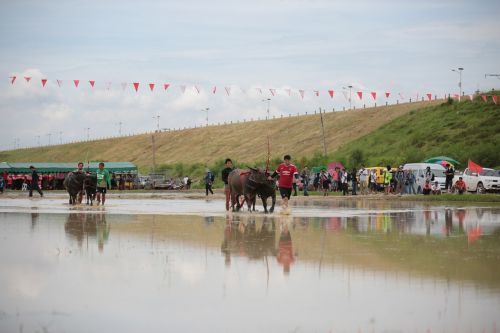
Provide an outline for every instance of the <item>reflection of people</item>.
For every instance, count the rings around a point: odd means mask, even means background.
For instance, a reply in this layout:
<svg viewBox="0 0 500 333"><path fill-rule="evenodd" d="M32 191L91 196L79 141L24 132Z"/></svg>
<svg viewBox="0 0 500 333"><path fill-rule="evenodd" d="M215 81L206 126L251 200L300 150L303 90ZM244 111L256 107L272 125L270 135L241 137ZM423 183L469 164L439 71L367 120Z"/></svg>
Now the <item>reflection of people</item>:
<svg viewBox="0 0 500 333"><path fill-rule="evenodd" d="M90 237L95 237L98 245L98 250L102 253L105 244L108 240L110 231L110 227L107 223L105 214L90 214L70 213L65 224L65 231L67 235L76 239L79 248L82 247L85 236Z"/></svg>
<svg viewBox="0 0 500 333"><path fill-rule="evenodd" d="M451 209L446 209L445 212L445 224L446 236L450 236L451 232L452 234L453 222L452 213Z"/></svg>
<svg viewBox="0 0 500 333"><path fill-rule="evenodd" d="M295 260L293 250L291 235L287 223L283 223L278 246L277 261L283 266L283 270L284 274L289 275L290 271L290 266Z"/></svg>

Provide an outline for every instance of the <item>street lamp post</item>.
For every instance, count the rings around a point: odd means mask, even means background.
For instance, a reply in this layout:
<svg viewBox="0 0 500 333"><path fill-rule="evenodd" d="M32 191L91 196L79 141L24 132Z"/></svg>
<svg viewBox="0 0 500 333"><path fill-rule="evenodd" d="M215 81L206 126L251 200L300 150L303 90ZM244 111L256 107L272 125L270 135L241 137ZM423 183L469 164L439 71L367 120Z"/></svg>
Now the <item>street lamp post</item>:
<svg viewBox="0 0 500 333"><path fill-rule="evenodd" d="M121 136L121 132L122 124L123 124L121 121L116 124L117 126L118 124L119 130L119 136Z"/></svg>
<svg viewBox="0 0 500 333"><path fill-rule="evenodd" d="M159 122L160 118L160 115L158 115L151 118L158 120L157 121L157 132L161 131L160 130Z"/></svg>
<svg viewBox="0 0 500 333"><path fill-rule="evenodd" d="M262 102L267 102L267 119L270 119L270 103L271 99L269 98L265 99L263 99Z"/></svg>
<svg viewBox="0 0 500 333"><path fill-rule="evenodd" d="M37 140L37 145L40 146L40 135L38 135L36 136Z"/></svg>
<svg viewBox="0 0 500 333"><path fill-rule="evenodd" d="M208 127L209 122L208 121L208 113L209 109L208 107L203 109L200 111L206 112L206 126Z"/></svg>
<svg viewBox="0 0 500 333"><path fill-rule="evenodd" d="M348 85L347 87L343 87L343 89L347 89L348 88L349 90L349 109L353 108L352 107L352 97L351 99L352 95L351 94L353 86L352 85Z"/></svg>
<svg viewBox="0 0 500 333"><path fill-rule="evenodd" d="M48 144L50 147L51 143L51 135L53 134L49 133L47 134L48 138Z"/></svg>
<svg viewBox="0 0 500 333"><path fill-rule="evenodd" d="M462 92L462 71L465 69L461 67L460 67L456 69L452 69L452 71L458 73L459 75L459 84L458 82L459 90L459 101L461 100Z"/></svg>
<svg viewBox="0 0 500 333"><path fill-rule="evenodd" d="M87 132L87 141L91 140L89 139L90 135L89 136L90 128L88 127L83 129Z"/></svg>
<svg viewBox="0 0 500 333"><path fill-rule="evenodd" d="M59 132L60 144L62 144L62 133L64 132L61 131Z"/></svg>

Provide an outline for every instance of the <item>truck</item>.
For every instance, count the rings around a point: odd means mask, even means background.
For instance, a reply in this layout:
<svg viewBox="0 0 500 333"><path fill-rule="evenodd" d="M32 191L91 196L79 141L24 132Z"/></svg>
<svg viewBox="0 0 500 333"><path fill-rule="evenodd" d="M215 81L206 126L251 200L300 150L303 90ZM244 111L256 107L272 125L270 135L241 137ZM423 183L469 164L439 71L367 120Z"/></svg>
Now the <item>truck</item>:
<svg viewBox="0 0 500 333"><path fill-rule="evenodd" d="M459 177L462 177L466 185L467 191L471 192L475 192L479 194L490 192L500 192L500 170L496 170L488 168L483 168L480 173L474 172L467 167L461 175L455 175L454 179L454 183L457 181Z"/></svg>

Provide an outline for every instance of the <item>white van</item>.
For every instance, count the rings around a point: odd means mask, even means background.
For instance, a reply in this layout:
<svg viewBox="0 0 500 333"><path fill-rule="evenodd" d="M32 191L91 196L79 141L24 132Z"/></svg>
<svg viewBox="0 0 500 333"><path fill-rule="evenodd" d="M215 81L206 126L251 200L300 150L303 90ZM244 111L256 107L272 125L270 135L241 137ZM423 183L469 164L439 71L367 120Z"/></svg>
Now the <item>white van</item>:
<svg viewBox="0 0 500 333"><path fill-rule="evenodd" d="M431 171L434 175L434 181L438 181L441 189L444 190L445 188L446 177L444 173L446 170L443 166L439 164L427 163L409 163L404 165L403 170L412 170L416 178L416 185L415 183L417 193L421 194L425 183L425 172L427 167L430 167Z"/></svg>

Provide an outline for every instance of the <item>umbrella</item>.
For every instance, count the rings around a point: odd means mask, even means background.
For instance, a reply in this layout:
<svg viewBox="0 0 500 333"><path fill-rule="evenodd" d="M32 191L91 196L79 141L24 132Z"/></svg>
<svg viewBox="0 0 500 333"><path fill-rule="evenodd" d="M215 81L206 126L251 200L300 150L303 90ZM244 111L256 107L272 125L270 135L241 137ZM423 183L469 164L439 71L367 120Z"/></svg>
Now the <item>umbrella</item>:
<svg viewBox="0 0 500 333"><path fill-rule="evenodd" d="M441 162L440 160L438 164L443 165L441 166L446 167L448 164L454 168L455 167L454 164L451 163L445 160L442 160Z"/></svg>
<svg viewBox="0 0 500 333"><path fill-rule="evenodd" d="M328 164L328 170L334 170L335 168L344 169L344 165L340 162L334 161Z"/></svg>
<svg viewBox="0 0 500 333"><path fill-rule="evenodd" d="M433 157L428 159L423 162L426 163L438 163L441 161L446 161L456 165L456 164L460 164L458 161L446 156L436 156L438 157Z"/></svg>

